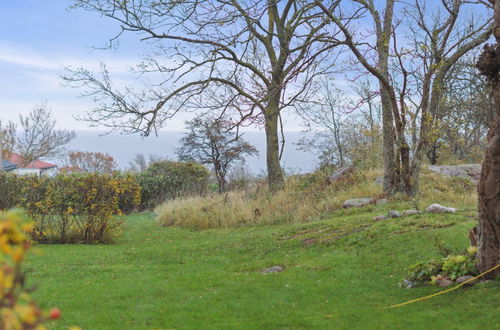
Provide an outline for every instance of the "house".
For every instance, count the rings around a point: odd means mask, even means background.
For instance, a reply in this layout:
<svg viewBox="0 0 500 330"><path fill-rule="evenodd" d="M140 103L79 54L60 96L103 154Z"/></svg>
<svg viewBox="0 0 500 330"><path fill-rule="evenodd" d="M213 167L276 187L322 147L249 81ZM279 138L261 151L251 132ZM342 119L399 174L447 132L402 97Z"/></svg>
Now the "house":
<svg viewBox="0 0 500 330"><path fill-rule="evenodd" d="M4 170L8 171L12 171L14 173L22 175L27 174L33 174L38 175L50 173L56 169L57 165L47 162L40 160L35 160L29 163L28 165L22 166L24 162L24 157L14 152L3 152L3 162L8 165L7 168L4 165Z"/></svg>

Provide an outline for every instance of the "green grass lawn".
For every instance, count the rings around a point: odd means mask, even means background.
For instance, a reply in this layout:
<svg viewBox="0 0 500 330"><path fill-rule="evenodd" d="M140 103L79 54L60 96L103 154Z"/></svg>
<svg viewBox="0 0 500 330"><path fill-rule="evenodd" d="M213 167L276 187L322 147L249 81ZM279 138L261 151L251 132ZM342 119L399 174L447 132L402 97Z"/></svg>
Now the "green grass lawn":
<svg viewBox="0 0 500 330"><path fill-rule="evenodd" d="M407 266L439 255L434 242L438 241L460 249L467 247L466 231L476 223L473 209L449 215L423 215L377 222L370 220L379 213L386 206L339 211L326 220L303 224L195 231L158 226L150 214L139 214L126 217L126 231L115 245L38 245L40 255L33 254L26 264L30 284L39 286L33 296L46 308L59 306L64 316L57 323L57 329L79 324L84 329L384 329L500 329L500 281L479 284L469 289L462 289L425 301L395 309L386 310L386 306L440 291L437 287L403 289L398 287ZM286 269L281 273L261 274L261 269L279 264ZM403 205L391 204L397 209Z"/></svg>

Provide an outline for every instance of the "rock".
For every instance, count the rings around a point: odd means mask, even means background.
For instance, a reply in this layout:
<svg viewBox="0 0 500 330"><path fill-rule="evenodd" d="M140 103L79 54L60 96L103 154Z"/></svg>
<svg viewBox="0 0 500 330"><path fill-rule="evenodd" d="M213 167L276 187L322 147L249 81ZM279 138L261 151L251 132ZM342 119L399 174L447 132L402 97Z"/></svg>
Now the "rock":
<svg viewBox="0 0 500 330"><path fill-rule="evenodd" d="M457 284L461 284L465 282L474 278L475 277L470 275L467 275L456 278L456 282ZM469 282L465 285L472 285L478 282L476 281L478 280L474 280Z"/></svg>
<svg viewBox="0 0 500 330"><path fill-rule="evenodd" d="M441 174L445 176L454 177L464 178L469 180L472 182L476 183L479 181L481 169L481 164L466 164L464 165L454 165L450 166L438 165L434 165L428 166L428 169L433 172Z"/></svg>
<svg viewBox="0 0 500 330"><path fill-rule="evenodd" d="M383 186L384 181L384 177L382 176L381 176L377 178L376 179L374 182L376 185Z"/></svg>
<svg viewBox="0 0 500 330"><path fill-rule="evenodd" d="M261 273L266 274L271 273L275 273L282 272L284 270L283 267L279 266L275 266L262 270Z"/></svg>
<svg viewBox="0 0 500 330"><path fill-rule="evenodd" d="M343 206L345 208L357 207L361 207L374 203L374 199L372 198L359 198L355 199L351 199L344 201Z"/></svg>
<svg viewBox="0 0 500 330"><path fill-rule="evenodd" d="M422 212L418 210L406 210L402 212L402 216L406 216L413 215L421 214Z"/></svg>
<svg viewBox="0 0 500 330"><path fill-rule="evenodd" d="M401 287L409 289L414 287L418 285L418 283L416 282L411 281L407 279L404 279L400 284Z"/></svg>
<svg viewBox="0 0 500 330"><path fill-rule="evenodd" d="M439 204L432 204L425 210L429 213L454 213L456 212L456 208L446 207Z"/></svg>
<svg viewBox="0 0 500 330"><path fill-rule="evenodd" d="M380 199L376 201L376 205L384 205L388 203L389 202L388 199Z"/></svg>
<svg viewBox="0 0 500 330"><path fill-rule="evenodd" d="M385 220L388 218L384 215L380 215L373 218L374 221L380 221Z"/></svg>
<svg viewBox="0 0 500 330"><path fill-rule="evenodd" d="M355 169L353 166L349 166L340 169L336 171L329 176L328 176L326 180L328 184L334 184L338 182L343 180L353 173L354 173Z"/></svg>
<svg viewBox="0 0 500 330"><path fill-rule="evenodd" d="M401 215L398 211L392 210L391 209L388 213L388 217L391 218L397 218L401 217Z"/></svg>
<svg viewBox="0 0 500 330"><path fill-rule="evenodd" d="M435 281L436 284L440 287L447 287L453 284L454 283L450 278L446 277L438 277Z"/></svg>

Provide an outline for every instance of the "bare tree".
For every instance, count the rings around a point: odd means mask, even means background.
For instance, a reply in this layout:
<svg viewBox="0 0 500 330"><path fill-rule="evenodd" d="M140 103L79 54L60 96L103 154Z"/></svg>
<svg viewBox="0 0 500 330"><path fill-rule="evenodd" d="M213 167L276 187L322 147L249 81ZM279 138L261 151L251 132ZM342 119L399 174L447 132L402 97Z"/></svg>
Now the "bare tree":
<svg viewBox="0 0 500 330"><path fill-rule="evenodd" d="M165 160L167 160L159 156L150 154L148 158L143 154L140 154L140 153L135 155L133 159L129 162L129 169L134 172L142 172L146 170L149 166L151 164L155 162L157 162Z"/></svg>
<svg viewBox="0 0 500 330"><path fill-rule="evenodd" d="M314 104L310 104L310 109L303 113L307 129L304 136L298 143L300 149L305 151L316 150L319 154L319 161L321 166L332 166L336 168L352 165L371 168L380 165L379 159L380 151L380 106L375 101L377 94L372 91L368 80L361 80L352 88L360 102L353 102L346 92L332 86L332 81L325 81L319 94Z"/></svg>
<svg viewBox="0 0 500 330"><path fill-rule="evenodd" d="M4 125L0 119L0 151L7 152L11 152L14 150L16 143L16 131L17 127L15 123L11 121L10 121L5 124Z"/></svg>
<svg viewBox="0 0 500 330"><path fill-rule="evenodd" d="M489 83L490 83L495 112L495 119L488 135L488 145L482 167L480 180L478 184L478 192L479 222L476 228L477 235L472 235L477 242L478 246L478 267L480 272L484 272L500 265L500 187L498 183L500 180L500 64L500 0L488 0L494 7L494 12L493 16L494 22L493 34L495 38L496 43L491 45L486 45L481 55L478 60L477 66L481 74L487 77ZM500 273L500 267L485 276L493 278Z"/></svg>
<svg viewBox="0 0 500 330"><path fill-rule="evenodd" d="M100 102L99 107L88 116L87 120L110 127L149 135L178 112L191 108L221 115L230 111L240 124L262 123L266 134L266 151L268 183L271 190L280 190L284 184L283 172L280 164L280 148L284 147L278 133L282 126L281 115L286 108L297 109L296 105L310 99L315 92L314 82L317 77L329 72L336 58L334 51L339 44L335 37L335 32L324 28L329 22L312 1L287 0L282 2L258 0L247 1L227 0L211 0L174 2L165 0L120 1L116 0L74 0L75 6L109 17L117 21L123 30L119 33L136 32L142 40L151 42L158 46L157 51L136 69L141 73L152 73L158 83L141 92L130 89L119 91L112 86L109 74L104 67L101 78L84 69L71 70L65 78L70 85L87 87L87 95ZM327 7L332 11L340 1L336 1Z"/></svg>
<svg viewBox="0 0 500 330"><path fill-rule="evenodd" d="M64 172L75 173L81 172L92 173L111 173L116 170L117 166L115 161L113 157L105 153L97 152L92 152L70 151L67 158L66 165L60 168L60 171Z"/></svg>
<svg viewBox="0 0 500 330"><path fill-rule="evenodd" d="M75 137L75 133L71 131L55 129L56 120L52 118L51 112L44 103L36 107L26 116L19 115L20 128L15 141L15 149L24 159L22 166L26 165L39 158L44 157L49 157L60 156L64 151L65 145L69 143Z"/></svg>
<svg viewBox="0 0 500 330"><path fill-rule="evenodd" d="M444 0L427 6L427 1L416 0L411 3L402 3L395 7L396 0L387 0L383 3L376 3L372 0L353 0L351 9L365 20L363 24L371 21L375 34L373 42L365 42L371 31L361 29L358 20L346 20L341 18L339 13L328 9L330 1L314 1L342 32L346 43L357 62L369 73L379 81L383 120L384 154L384 190L388 193L403 192L410 195L414 193L418 187L418 177L422 156L428 142L428 131L432 121L432 114L439 103L444 78L449 70L461 56L486 40L491 33L488 21L479 23L470 15L464 18L459 14L465 14L465 5L485 7L480 2L472 3L460 0ZM419 118L419 127L418 138L412 147L408 140L408 117ZM412 86L418 86L419 96L415 111L411 113ZM408 49L408 40L403 40L403 34L412 36L411 42L415 49Z"/></svg>
<svg viewBox="0 0 500 330"><path fill-rule="evenodd" d="M177 153L181 161L194 161L203 164L210 164L213 168L218 184L220 193L225 192L226 182L226 176L233 163L237 161L244 162L246 156L258 155L257 149L244 140L242 136L238 131L231 130L233 124L226 120L219 118L208 118L204 119L200 118L196 118L186 123L188 131L180 142L181 147L177 149Z"/></svg>

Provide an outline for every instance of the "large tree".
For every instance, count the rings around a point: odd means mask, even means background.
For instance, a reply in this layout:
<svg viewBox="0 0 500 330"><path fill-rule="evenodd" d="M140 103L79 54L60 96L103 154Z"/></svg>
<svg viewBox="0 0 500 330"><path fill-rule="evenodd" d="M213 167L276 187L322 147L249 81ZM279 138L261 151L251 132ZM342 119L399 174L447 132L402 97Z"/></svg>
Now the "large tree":
<svg viewBox="0 0 500 330"><path fill-rule="evenodd" d="M478 266L480 272L486 271L500 264L500 148L500 0L489 0L494 7L494 23L493 34L497 43L485 46L482 54L479 58L477 65L480 72L487 77L489 83L491 88L493 101L495 110L495 119L488 135L489 141L482 167L480 180L478 184L479 223L476 229L477 234L478 254L479 261ZM500 273L500 268L486 275L491 279Z"/></svg>
<svg viewBox="0 0 500 330"><path fill-rule="evenodd" d="M233 164L237 161L244 162L246 156L258 155L257 149L245 140L238 130L232 130L232 123L222 118L196 118L186 123L187 132L180 142L180 146L177 151L180 161L194 161L203 164L211 165L217 180L220 193L224 192L226 187L226 175Z"/></svg>
<svg viewBox="0 0 500 330"><path fill-rule="evenodd" d="M338 11L329 10L330 1L315 0L316 3L342 32L354 59L364 70L378 80L383 116L384 190L388 193L403 192L410 195L414 194L418 188L418 176L422 159L429 142L429 131L434 121L433 115L439 104L446 74L458 60L468 52L485 41L492 32L488 22L478 22L472 13L472 9L466 10L466 5L475 6L482 9L485 5L461 0L444 0L437 2L417 0L406 3L389 0L378 2L371 0L349 0L350 6L341 6L358 14L346 15L352 19L347 20L342 18ZM370 31L374 31L373 42L365 42ZM418 121L413 127L407 123L411 120ZM408 139L414 129L413 141ZM361 28L368 25L368 30Z"/></svg>
<svg viewBox="0 0 500 330"><path fill-rule="evenodd" d="M245 1L231 0L172 1L162 0L74 0L75 6L112 18L119 23L122 30L119 35L129 32L137 33L141 40L153 43L158 48L136 69L143 74L152 74L155 84L147 87L145 91L139 92L129 89L120 91L113 87L108 72L104 68L100 77L84 69L74 70L65 78L70 84L87 87L87 94L100 101L99 107L89 115L88 120L131 132L140 132L146 135L164 125L166 121L178 112L189 109L222 114L229 112L241 123L259 123L263 125L266 136L266 151L268 182L271 191L283 188L284 180L280 161L281 147L279 131L282 126L281 116L284 109L291 108L310 99L316 90L313 84L317 77L328 72L335 61L334 49L339 45L331 29L324 29L329 22L314 2L295 0L278 1L260 0ZM335 1L327 6L332 12L340 1Z"/></svg>

